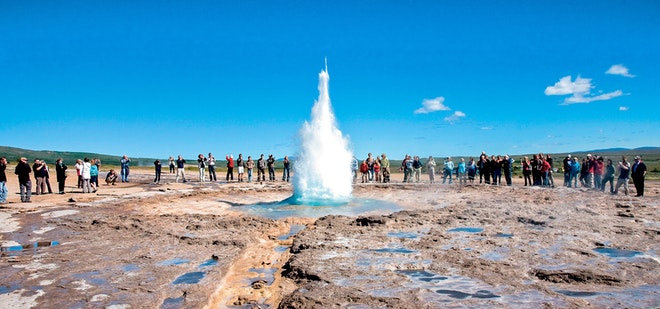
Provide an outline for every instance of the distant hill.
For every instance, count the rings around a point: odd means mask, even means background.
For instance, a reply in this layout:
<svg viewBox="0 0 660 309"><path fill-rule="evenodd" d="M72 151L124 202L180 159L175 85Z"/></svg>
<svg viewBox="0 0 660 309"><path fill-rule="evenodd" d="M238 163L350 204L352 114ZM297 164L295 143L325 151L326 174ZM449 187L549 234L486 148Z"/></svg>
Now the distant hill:
<svg viewBox="0 0 660 309"><path fill-rule="evenodd" d="M93 153L83 152L52 151L50 150L31 150L5 146L0 146L0 156L5 156L9 162L16 162L21 157L27 157L30 162L36 159L41 159L52 165L58 158L62 158L66 164L71 164L75 163L76 159L82 159L86 157L91 159L96 158L100 159L102 163L112 165L118 165L122 156ZM136 166L145 165L151 165L155 159L147 158L131 158L131 163Z"/></svg>

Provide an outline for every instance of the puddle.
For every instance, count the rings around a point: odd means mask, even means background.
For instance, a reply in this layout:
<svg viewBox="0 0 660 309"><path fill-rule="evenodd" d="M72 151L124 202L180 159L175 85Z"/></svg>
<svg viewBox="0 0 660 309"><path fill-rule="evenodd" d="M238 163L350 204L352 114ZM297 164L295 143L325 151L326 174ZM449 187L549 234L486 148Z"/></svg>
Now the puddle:
<svg viewBox="0 0 660 309"><path fill-rule="evenodd" d="M197 271L199 272L190 272L182 275L175 279L172 283L176 285L177 284L196 284L200 282L204 277L205 276L205 272L201 272Z"/></svg>
<svg viewBox="0 0 660 309"><path fill-rule="evenodd" d="M471 297L476 298L484 299L493 298L499 298L500 296L493 294L487 290L480 290L475 293L467 293L455 290L440 289L435 291L437 293L446 295L451 298L458 299L466 299Z"/></svg>
<svg viewBox="0 0 660 309"><path fill-rule="evenodd" d="M598 253L605 255L612 258L632 258L634 257L642 254L642 252L637 251L620 249L605 247L594 248L593 250Z"/></svg>
<svg viewBox="0 0 660 309"><path fill-rule="evenodd" d="M370 250L370 251L382 253L391 253L408 254L417 253L418 251L405 248L401 247L397 248L383 248Z"/></svg>
<svg viewBox="0 0 660 309"><path fill-rule="evenodd" d="M279 240L286 240L295 235L301 231L305 229L306 226L304 225L296 224L291 226L289 232L286 234L282 235L277 238Z"/></svg>
<svg viewBox="0 0 660 309"><path fill-rule="evenodd" d="M419 237L419 234L414 232L388 232L387 236L390 237L408 239L415 239Z"/></svg>
<svg viewBox="0 0 660 309"><path fill-rule="evenodd" d="M258 275L259 276L248 279L249 280L248 284L252 284L254 282L258 280L264 280L266 285L269 286L274 282L275 278L275 274L278 270L278 268L259 268L261 269L254 268L250 268L249 271L258 274Z"/></svg>
<svg viewBox="0 0 660 309"><path fill-rule="evenodd" d="M471 227L460 227L452 229L446 231L449 232L458 232L475 233L479 233L484 231L484 229L483 228Z"/></svg>
<svg viewBox="0 0 660 309"><path fill-rule="evenodd" d="M52 247L59 245L59 241L44 241L40 242L35 242L27 244L21 245L17 245L2 247L0 247L0 252L19 252L24 250L41 248Z"/></svg>
<svg viewBox="0 0 660 309"><path fill-rule="evenodd" d="M369 199L353 199L347 203L340 205L300 205L292 204L288 199L283 201L272 203L263 203L241 206L234 206L233 209L252 215L260 216L277 220L288 217L319 218L330 214L337 215L354 216L370 212L387 213L391 213L403 210L400 206L391 202Z"/></svg>
<svg viewBox="0 0 660 309"><path fill-rule="evenodd" d="M274 251L278 253L282 253L286 252L289 248L289 246L279 246L275 247Z"/></svg>
<svg viewBox="0 0 660 309"><path fill-rule="evenodd" d="M556 290L556 292L557 292L564 295L574 297L587 297L594 296L602 294L597 292L582 291L562 290Z"/></svg>
<svg viewBox="0 0 660 309"><path fill-rule="evenodd" d="M182 308L183 306L184 299L183 297L179 297L177 298L168 298L164 300L162 306L161 304L160 309L175 309Z"/></svg>
<svg viewBox="0 0 660 309"><path fill-rule="evenodd" d="M494 235L495 237L506 238L511 238L515 235L508 233L498 233Z"/></svg>
<svg viewBox="0 0 660 309"><path fill-rule="evenodd" d="M215 259L209 259L199 264L197 268L198 271L190 272L184 274L176 278L171 284L197 284L205 277L206 273L205 269L218 265L218 261ZM188 263L191 261L179 258L169 260L159 263L160 266L167 265L176 265Z"/></svg>
<svg viewBox="0 0 660 309"><path fill-rule="evenodd" d="M423 270L398 270L395 272L402 274L403 274L413 279L418 280L424 282L435 282L448 279L448 277L441 276L437 276L436 274Z"/></svg>
<svg viewBox="0 0 660 309"><path fill-rule="evenodd" d="M140 269L140 267L136 265L132 264L127 264L122 267L123 271L126 272L135 271Z"/></svg>

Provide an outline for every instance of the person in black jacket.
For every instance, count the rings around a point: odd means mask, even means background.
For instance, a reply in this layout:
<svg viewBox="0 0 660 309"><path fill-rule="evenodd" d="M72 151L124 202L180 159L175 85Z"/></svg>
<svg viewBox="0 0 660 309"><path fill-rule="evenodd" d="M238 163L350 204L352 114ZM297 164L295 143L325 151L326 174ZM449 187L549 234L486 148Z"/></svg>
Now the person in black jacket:
<svg viewBox="0 0 660 309"><path fill-rule="evenodd" d="M27 162L27 158L21 157L15 169L15 174L18 175L18 178L20 189L21 202L30 203L31 193L31 182L30 178L31 168Z"/></svg>
<svg viewBox="0 0 660 309"><path fill-rule="evenodd" d="M8 190L6 186L7 179L6 176L5 172L7 164L7 161L5 157L1 157L0 160L0 204L6 202L6 199L8 195Z"/></svg>
<svg viewBox="0 0 660 309"><path fill-rule="evenodd" d="M632 166L632 171L631 175L634 185L636 189L636 196L639 197L643 196L644 192L644 179L647 172L646 165L642 162L641 157L637 156L635 158L635 162Z"/></svg>
<svg viewBox="0 0 660 309"><path fill-rule="evenodd" d="M64 190L66 177L66 172L67 166L63 163L63 159L59 157L56 161L56 173L58 185L58 193L61 194L65 194Z"/></svg>

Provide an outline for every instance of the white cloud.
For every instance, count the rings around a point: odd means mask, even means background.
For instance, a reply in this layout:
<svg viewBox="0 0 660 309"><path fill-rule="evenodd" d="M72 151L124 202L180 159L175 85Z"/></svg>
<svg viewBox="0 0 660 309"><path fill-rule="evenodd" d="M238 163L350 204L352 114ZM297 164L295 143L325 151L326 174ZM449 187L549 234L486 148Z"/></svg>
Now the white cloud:
<svg viewBox="0 0 660 309"><path fill-rule="evenodd" d="M624 66L621 64L616 64L611 67L605 72L606 74L619 75L631 78L635 77L636 76L629 73L629 69Z"/></svg>
<svg viewBox="0 0 660 309"><path fill-rule="evenodd" d="M552 86L548 86L545 90L545 95L573 95L563 100L565 101L560 105L567 105L579 103L588 103L598 101L609 100L616 97L622 96L624 94L620 89L613 92L601 94L596 96L591 95L591 91L594 87L591 83L591 79L578 77L573 82L570 75L561 78L559 81Z"/></svg>
<svg viewBox="0 0 660 309"><path fill-rule="evenodd" d="M590 92L593 87L591 84L591 79L582 78L578 76L575 81L571 81L571 75L560 78L562 79L553 86L548 86L545 90L545 95L565 95L570 94L581 93L585 94Z"/></svg>
<svg viewBox="0 0 660 309"><path fill-rule="evenodd" d="M424 99L422 102L422 107L414 111L415 114L424 114L439 111L447 111L451 109L443 104L445 99L444 97L436 97L438 98L430 99Z"/></svg>
<svg viewBox="0 0 660 309"><path fill-rule="evenodd" d="M456 111L450 116L448 116L443 119L448 122L453 123L461 118L463 118L467 115L466 114L460 111Z"/></svg>
<svg viewBox="0 0 660 309"><path fill-rule="evenodd" d="M629 107L624 106L620 106L619 109L619 111L628 111L629 109Z"/></svg>
<svg viewBox="0 0 660 309"><path fill-rule="evenodd" d="M586 96L586 97L582 94L575 94L571 97L565 99L561 105L567 105L579 103L589 103L595 101L600 101L609 100L616 97L622 96L623 94L621 90L616 90L616 91L595 96Z"/></svg>
<svg viewBox="0 0 660 309"><path fill-rule="evenodd" d="M482 129L480 130L484 130L488 131L493 129L493 127L491 126L485 126L480 128Z"/></svg>

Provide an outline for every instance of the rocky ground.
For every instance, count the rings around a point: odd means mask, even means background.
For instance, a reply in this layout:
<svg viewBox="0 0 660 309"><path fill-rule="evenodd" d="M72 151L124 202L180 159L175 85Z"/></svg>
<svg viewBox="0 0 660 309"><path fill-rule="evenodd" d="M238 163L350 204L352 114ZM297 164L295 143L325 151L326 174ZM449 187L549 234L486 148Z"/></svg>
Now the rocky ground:
<svg viewBox="0 0 660 309"><path fill-rule="evenodd" d="M152 185L148 174L135 173L130 183L101 187L97 194L79 194L77 188L67 186L67 194L34 196L31 204L18 203L17 184L9 182L10 198L0 211L0 307L15 308L326 308L546 307L550 308L621 307L644 308L660 306L660 222L659 217L660 183L648 181L646 197L614 196L585 189L521 187L518 182L513 188L480 185L404 184L357 184L354 191L355 201L350 205L311 211L294 208L284 214L277 214L279 202L290 196L293 188L287 183L172 183L173 175L164 175L164 184Z"/></svg>

